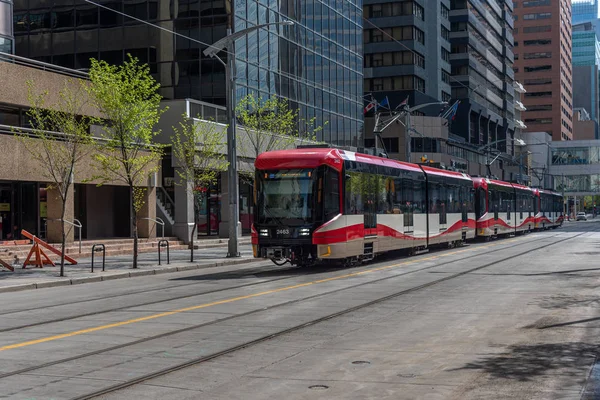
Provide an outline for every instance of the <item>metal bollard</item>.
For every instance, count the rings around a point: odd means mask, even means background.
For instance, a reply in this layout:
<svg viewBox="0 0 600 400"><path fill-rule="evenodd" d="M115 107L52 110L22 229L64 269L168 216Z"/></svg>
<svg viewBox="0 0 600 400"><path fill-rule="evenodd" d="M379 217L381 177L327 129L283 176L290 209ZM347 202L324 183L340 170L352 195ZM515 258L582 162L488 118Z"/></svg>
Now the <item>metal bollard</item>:
<svg viewBox="0 0 600 400"><path fill-rule="evenodd" d="M96 244L92 246L92 252L91 271L93 274L94 270L94 256L96 252L98 252L102 251L103 254L102 259L102 270L104 273L105 269L105 245L103 244Z"/></svg>
<svg viewBox="0 0 600 400"><path fill-rule="evenodd" d="M164 239L158 241L158 257L159 265L161 265L161 247L166 247L167 249L167 264L170 264L170 248L169 241Z"/></svg>

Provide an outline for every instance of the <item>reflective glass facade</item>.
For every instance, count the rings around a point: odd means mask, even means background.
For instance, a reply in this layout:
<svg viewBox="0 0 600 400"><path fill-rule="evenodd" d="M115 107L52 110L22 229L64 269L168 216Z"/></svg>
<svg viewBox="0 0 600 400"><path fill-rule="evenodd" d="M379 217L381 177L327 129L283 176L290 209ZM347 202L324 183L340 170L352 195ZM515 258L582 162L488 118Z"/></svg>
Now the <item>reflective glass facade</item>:
<svg viewBox="0 0 600 400"><path fill-rule="evenodd" d="M14 48L13 45L14 42L13 35L12 17L13 7L12 1L8 0L0 0L0 52L9 53L13 53Z"/></svg>
<svg viewBox="0 0 600 400"><path fill-rule="evenodd" d="M555 177L554 184L554 189L559 192L564 192L566 193L575 192L579 193L584 192L595 192L600 193L600 174L592 174L588 175L563 175Z"/></svg>
<svg viewBox="0 0 600 400"><path fill-rule="evenodd" d="M589 147L578 147L558 148L552 150L552 165L577 165L596 164L600 164L600 147L593 146Z"/></svg>
<svg viewBox="0 0 600 400"><path fill-rule="evenodd" d="M228 27L236 31L258 24L289 19L297 23L293 26L274 26L252 33L236 42L237 92L238 98L251 92L264 97L275 94L288 98L292 106L297 107L302 120L316 119L316 126L325 126L318 139L345 145L356 145L362 133L362 26L361 22L362 4L360 0L261 1L241 0L230 2L223 0L98 0L102 4L113 9L159 25L202 42L210 44L226 36ZM70 68L88 68L91 56L117 65L130 53L150 65L151 71L162 85L161 94L168 99L190 98L225 106L225 70L219 62L201 54L206 46L146 25L108 10L93 6L80 0L57 0L51 4L41 0L16 0L14 18L17 54Z"/></svg>
<svg viewBox="0 0 600 400"><path fill-rule="evenodd" d="M598 0L572 0L572 23L575 25L584 22L595 21L599 16L599 4Z"/></svg>

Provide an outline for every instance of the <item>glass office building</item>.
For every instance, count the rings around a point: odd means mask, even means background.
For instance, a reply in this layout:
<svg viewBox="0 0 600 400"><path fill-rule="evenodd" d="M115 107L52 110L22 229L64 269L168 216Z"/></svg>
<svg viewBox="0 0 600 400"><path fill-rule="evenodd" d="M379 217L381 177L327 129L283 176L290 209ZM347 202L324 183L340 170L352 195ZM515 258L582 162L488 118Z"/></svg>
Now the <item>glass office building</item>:
<svg viewBox="0 0 600 400"><path fill-rule="evenodd" d="M355 0L285 0L278 2L271 0L240 0L232 2L222 0L98 0L106 9L78 0L59 0L49 3L42 0L16 0L14 7L14 25L17 54L27 57L71 68L82 69L89 68L89 58L98 58L114 64L122 63L128 52L149 64L152 72L162 85L161 94L168 99L191 98L219 105L225 105L225 70L218 60L206 57L202 53L206 46L226 36L228 28L237 31L258 24L291 19L295 26L272 26L252 33L236 42L237 92L238 98L249 93L264 97L278 95L287 98L292 106L298 108L301 119L308 120L315 118L317 126L323 126L318 139L342 145L357 145L362 139L362 2ZM126 17L117 12L133 16L192 38L198 42L174 35Z"/></svg>
<svg viewBox="0 0 600 400"><path fill-rule="evenodd" d="M599 8L600 4L599 4L598 0L572 0L572 21L573 25L585 22L595 21L598 19L600 10Z"/></svg>
<svg viewBox="0 0 600 400"><path fill-rule="evenodd" d="M0 0L0 52L8 53L12 53L14 49L13 27L12 24L12 13L13 7L12 0Z"/></svg>

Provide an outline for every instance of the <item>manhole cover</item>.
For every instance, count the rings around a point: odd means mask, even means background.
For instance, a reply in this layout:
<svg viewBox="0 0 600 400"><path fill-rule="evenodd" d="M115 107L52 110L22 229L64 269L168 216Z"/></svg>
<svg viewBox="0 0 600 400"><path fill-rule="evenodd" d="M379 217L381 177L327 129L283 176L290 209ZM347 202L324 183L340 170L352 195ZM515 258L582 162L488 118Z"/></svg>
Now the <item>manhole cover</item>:
<svg viewBox="0 0 600 400"><path fill-rule="evenodd" d="M369 361L361 360L356 360L358 361L354 361L351 363L357 365L370 364L370 362Z"/></svg>
<svg viewBox="0 0 600 400"><path fill-rule="evenodd" d="M324 385L313 385L308 387L310 388L308 389L319 390L325 390L329 388L328 386Z"/></svg>

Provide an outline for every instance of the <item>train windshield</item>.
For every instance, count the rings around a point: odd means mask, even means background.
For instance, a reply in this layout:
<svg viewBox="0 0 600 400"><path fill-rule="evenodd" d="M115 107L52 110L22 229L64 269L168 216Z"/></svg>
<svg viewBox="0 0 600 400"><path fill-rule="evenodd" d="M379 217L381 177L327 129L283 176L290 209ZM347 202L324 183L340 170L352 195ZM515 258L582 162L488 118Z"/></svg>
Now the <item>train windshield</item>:
<svg viewBox="0 0 600 400"><path fill-rule="evenodd" d="M289 225L311 223L312 219L314 182L313 177L314 171L310 169L296 169L294 170L284 170L259 172L257 178L258 189L257 208L257 219L258 223Z"/></svg>

